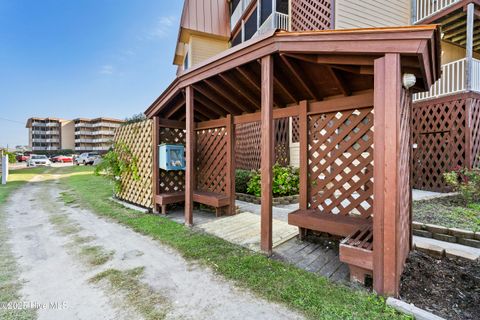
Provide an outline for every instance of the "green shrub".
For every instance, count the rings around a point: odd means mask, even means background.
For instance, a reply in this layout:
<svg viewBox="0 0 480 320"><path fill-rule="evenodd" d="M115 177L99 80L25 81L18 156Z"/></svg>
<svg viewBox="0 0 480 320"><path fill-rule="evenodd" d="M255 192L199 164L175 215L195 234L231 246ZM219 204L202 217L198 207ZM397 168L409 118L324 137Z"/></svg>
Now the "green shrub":
<svg viewBox="0 0 480 320"><path fill-rule="evenodd" d="M444 173L444 178L448 185L453 188L453 190L460 193L465 203L468 204L474 203L480 201L480 169L457 168L450 172Z"/></svg>
<svg viewBox="0 0 480 320"><path fill-rule="evenodd" d="M238 193L247 193L248 184L252 176L252 171L248 170L238 169L236 170L235 181L235 191Z"/></svg>
<svg viewBox="0 0 480 320"><path fill-rule="evenodd" d="M299 174L298 169L289 166L285 167L276 164L273 168L273 175L272 196L277 197L295 195L299 194ZM260 171L256 171L252 176L248 184L247 193L254 195L258 197L261 195L261 175Z"/></svg>
<svg viewBox="0 0 480 320"><path fill-rule="evenodd" d="M122 179L128 176L132 177L135 181L139 179L138 168L137 163L138 161L129 148L123 142L118 142L114 145L113 149L103 156L102 161L95 167L95 175L104 175L114 183L114 192L118 194L122 191L123 187Z"/></svg>

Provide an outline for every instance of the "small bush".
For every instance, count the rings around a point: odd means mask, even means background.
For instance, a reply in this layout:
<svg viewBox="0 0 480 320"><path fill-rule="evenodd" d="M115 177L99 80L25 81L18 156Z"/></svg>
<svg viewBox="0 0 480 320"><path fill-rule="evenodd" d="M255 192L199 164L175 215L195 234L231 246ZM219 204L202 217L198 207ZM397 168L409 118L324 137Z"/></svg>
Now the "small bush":
<svg viewBox="0 0 480 320"><path fill-rule="evenodd" d="M247 193L248 184L252 176L252 171L248 170L238 169L236 170L235 183L235 191L238 193Z"/></svg>
<svg viewBox="0 0 480 320"><path fill-rule="evenodd" d="M276 164L273 168L273 176L272 195L275 197L288 196L293 195L297 195L299 191L299 174L298 169L289 166L285 167ZM261 175L260 171L256 171L252 176L248 184L247 193L254 195L258 197L261 195Z"/></svg>
<svg viewBox="0 0 480 320"><path fill-rule="evenodd" d="M444 173L444 178L448 185L452 187L456 191L460 193L465 203L468 204L474 203L480 201L480 169L474 169L460 168L460 167L450 172Z"/></svg>

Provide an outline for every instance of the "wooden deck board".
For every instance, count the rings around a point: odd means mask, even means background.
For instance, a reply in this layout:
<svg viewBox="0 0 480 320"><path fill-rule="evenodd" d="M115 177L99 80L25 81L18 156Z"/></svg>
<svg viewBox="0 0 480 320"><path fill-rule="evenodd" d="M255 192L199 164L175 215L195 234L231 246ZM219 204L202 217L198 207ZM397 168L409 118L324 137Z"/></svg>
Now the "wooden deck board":
<svg viewBox="0 0 480 320"><path fill-rule="evenodd" d="M225 217L199 225L197 226L204 231L210 233L230 242L238 244L249 248L255 251L260 251L260 216L249 212L245 212L237 215ZM273 238L272 240L274 248L289 240L298 234L298 228L288 225L288 223L273 219Z"/></svg>

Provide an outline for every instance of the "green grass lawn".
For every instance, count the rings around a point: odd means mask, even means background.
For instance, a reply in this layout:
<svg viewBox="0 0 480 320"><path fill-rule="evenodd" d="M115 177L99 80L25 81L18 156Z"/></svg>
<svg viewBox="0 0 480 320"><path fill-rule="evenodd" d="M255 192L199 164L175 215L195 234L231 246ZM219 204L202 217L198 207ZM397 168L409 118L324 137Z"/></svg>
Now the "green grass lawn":
<svg viewBox="0 0 480 320"><path fill-rule="evenodd" d="M292 308L301 311L310 318L321 319L391 319L407 318L385 305L384 299L361 290L357 290L341 285L331 283L326 279L296 268L288 264L270 259L261 254L256 253L218 238L196 231L162 217L140 213L123 207L109 200L112 190L108 181L101 177L86 174L91 168L80 167L68 169L71 174L78 170L83 171L81 175L72 174L60 179L70 190L64 197L70 204L74 198L80 205L88 207L98 214L128 226L137 232L147 235L178 250L186 259L206 265L225 277L233 281L239 286L247 288L265 298L274 301L283 303Z"/></svg>
<svg viewBox="0 0 480 320"><path fill-rule="evenodd" d="M448 197L422 201L415 201L413 204L413 220L419 222L440 225L446 227L451 227L465 229L475 231L480 231L480 203L465 205L459 196Z"/></svg>

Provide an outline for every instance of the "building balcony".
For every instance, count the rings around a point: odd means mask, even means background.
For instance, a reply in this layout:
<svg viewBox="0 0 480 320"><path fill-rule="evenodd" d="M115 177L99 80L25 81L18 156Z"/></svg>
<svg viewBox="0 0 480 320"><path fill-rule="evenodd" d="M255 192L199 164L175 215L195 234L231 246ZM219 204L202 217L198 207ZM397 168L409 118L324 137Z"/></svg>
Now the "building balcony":
<svg viewBox="0 0 480 320"><path fill-rule="evenodd" d="M75 135L92 135L97 134L93 131L77 131L76 130Z"/></svg>
<svg viewBox="0 0 480 320"><path fill-rule="evenodd" d="M46 123L46 127L59 127L60 125L59 123L55 122L49 122L51 123Z"/></svg>
<svg viewBox="0 0 480 320"><path fill-rule="evenodd" d="M46 125L46 123L38 122L32 122L32 127L45 127Z"/></svg>
<svg viewBox="0 0 480 320"><path fill-rule="evenodd" d="M472 59L471 74L471 87L467 88L467 59L462 59L443 65L442 68L442 76L431 88L429 92L415 94L413 97L414 102L442 97L470 91L480 93L480 60Z"/></svg>
<svg viewBox="0 0 480 320"><path fill-rule="evenodd" d="M231 21L231 30L233 30L239 22L240 22L243 15L250 4L253 0L240 0L239 4L237 6L232 13L230 21Z"/></svg>
<svg viewBox="0 0 480 320"><path fill-rule="evenodd" d="M254 36L258 36L266 33L270 31L270 30L274 30L279 29L288 31L290 29L289 26L289 15L287 14L282 13L278 12L273 12L265 21L260 27L257 32Z"/></svg>
<svg viewBox="0 0 480 320"><path fill-rule="evenodd" d="M92 139L83 139L79 138L81 139L75 139L75 143L92 143L95 141Z"/></svg>
<svg viewBox="0 0 480 320"><path fill-rule="evenodd" d="M85 127L88 128L92 127L92 124L90 123L81 122L79 123L75 123L75 128Z"/></svg>
<svg viewBox="0 0 480 320"><path fill-rule="evenodd" d="M416 23L431 17L452 6L462 1L463 0L416 0L415 3L416 7L415 8L415 12L414 23Z"/></svg>

